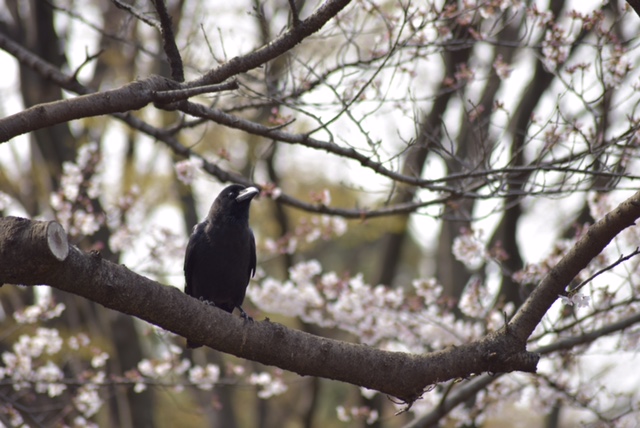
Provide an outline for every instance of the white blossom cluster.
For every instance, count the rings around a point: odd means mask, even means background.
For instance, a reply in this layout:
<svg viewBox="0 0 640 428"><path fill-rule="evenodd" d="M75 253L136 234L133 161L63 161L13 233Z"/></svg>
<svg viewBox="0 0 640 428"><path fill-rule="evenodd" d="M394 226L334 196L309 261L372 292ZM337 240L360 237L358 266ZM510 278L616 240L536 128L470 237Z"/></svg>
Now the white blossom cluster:
<svg viewBox="0 0 640 428"><path fill-rule="evenodd" d="M134 390L139 393L146 390L148 384L160 381L168 381L174 384L178 391L182 390L182 386L179 380L191 367L191 363L186 359L180 359L182 349L175 345L171 345L159 352L159 357L150 359L146 358L140 361L137 366L137 370L129 371L126 376L130 379L135 380L135 385ZM205 386L209 380L202 376L199 379ZM193 376L189 374L190 379ZM206 387L201 389L207 389Z"/></svg>
<svg viewBox="0 0 640 428"><path fill-rule="evenodd" d="M171 386L175 392L181 392L185 386L195 387L202 390L211 391L217 384L243 384L254 385L258 387L258 397L265 399L282 394L288 389L282 377L282 371L277 369L272 372L248 373L243 365L228 365L224 378L222 378L222 370L218 365L209 363L200 366L187 359L181 357L183 351L181 347L171 344L159 352L158 358L145 358L138 363L137 370L132 370L126 374L126 379L135 383L134 390L139 393L146 390L149 385L156 385Z"/></svg>
<svg viewBox="0 0 640 428"><path fill-rule="evenodd" d="M141 260L137 266L137 270L145 272L145 274L161 278L168 273L171 273L174 266L169 264L168 261L183 261L185 249L187 243L183 234L178 233L174 230L163 225L152 225L145 230L145 234L146 240L144 253L148 255L145 259ZM176 263L180 266L180 262Z"/></svg>
<svg viewBox="0 0 640 428"><path fill-rule="evenodd" d="M203 159L193 157L182 161L176 162L175 167L176 175L178 179L186 185L190 185L194 181L196 174L203 166Z"/></svg>
<svg viewBox="0 0 640 428"><path fill-rule="evenodd" d="M91 200L97 198L100 192L101 181L98 172L100 158L97 143L89 143L84 145L79 149L75 163L66 161L63 165L63 173L60 180L60 191L52 194L50 198L51 206L56 215L56 219L65 229L70 236L89 236L95 233L105 221L101 216L94 212Z"/></svg>
<svg viewBox="0 0 640 428"><path fill-rule="evenodd" d="M280 395L287 391L288 388L282 378L282 370L276 370L274 375L268 372L252 373L249 377L249 384L259 386L258 397L263 399L267 399L274 396Z"/></svg>
<svg viewBox="0 0 640 428"><path fill-rule="evenodd" d="M73 420L74 426L98 426L91 420L103 406L103 400L100 394L100 389L114 381L121 383L130 383L138 394L153 385L171 386L175 392L181 392L186 385L208 391L221 382L256 386L258 397L265 399L285 393L288 388L282 376L282 371L276 369L271 372L247 373L243 365L229 366L225 378L221 380L221 368L214 364L198 365L181 356L184 348L171 344L158 351L158 357L141 359L136 369L128 372L121 378L114 375L107 377L105 370L109 354L91 345L89 338L84 334L73 335L63 339L57 329L37 327L33 334L21 334L10 351L5 351L0 357L0 381L10 384L15 391L31 390L52 398L61 398L62 394L66 394L64 400L72 403L77 412ZM49 299L43 299L42 303L25 308L15 313L16 322L22 325L33 324L60 316L65 305L52 303ZM60 357L70 351L90 355L87 366L77 379L68 379L58 361L65 361ZM24 422L20 413L10 404L0 405L0 414L15 422L15 426L21 426ZM72 390L67 387L69 382L81 385Z"/></svg>
<svg viewBox="0 0 640 428"><path fill-rule="evenodd" d="M364 420L366 424L371 425L379 419L379 415L378 411L365 406L353 407L346 408L346 407L341 405L336 408L337 418L341 421L346 423L355 421L360 420Z"/></svg>
<svg viewBox="0 0 640 428"><path fill-rule="evenodd" d="M32 327L32 325L58 317L64 312L64 304L56 304L49 298L43 298L39 303L15 312L13 316L17 326L23 329L29 329L29 333L20 334L9 350L3 352L0 358L0 382L10 385L15 392L15 401L9 400L0 406L0 416L7 417L12 426L24 426L24 421L18 409L24 407L17 403L25 391L72 403L75 410L72 415L73 426L97 426L89 420L98 412L104 402L97 391L104 382L106 377L104 369L108 354L91 345L88 337L84 334L72 335L64 339L57 329L44 327ZM73 389L68 388L69 380L65 374L63 365L70 350L75 353L80 352L91 355L90 363L81 375L82 379L73 383L81 383L80 387Z"/></svg>
<svg viewBox="0 0 640 428"><path fill-rule="evenodd" d="M189 370L188 374L188 378L190 382L194 384L199 388L205 390L212 390L214 385L219 382L220 378L220 370L219 366L212 364L208 364L205 366L194 366Z"/></svg>
<svg viewBox="0 0 640 428"><path fill-rule="evenodd" d="M479 334L483 330L467 322L456 320L452 313L436 303L441 298L442 288L433 281L416 280L410 290L406 292L403 288L389 288L381 285L372 286L364 282L362 275L351 277L341 277L334 272L322 273L322 267L317 260L298 263L290 269L290 280L280 281L273 278L265 278L261 283L250 286L247 295L257 307L266 312L283 314L298 317L304 321L324 327L338 328L354 334L363 343L393 349L419 352L461 342Z"/></svg>
<svg viewBox="0 0 640 428"><path fill-rule="evenodd" d="M116 253L124 251L132 247L134 242L138 239L141 233L143 222L141 217L143 211L140 206L142 202L140 198L141 194L141 189L137 186L132 186L128 192L118 198L113 207L110 207L106 221L111 232L108 245L112 251Z"/></svg>
<svg viewBox="0 0 640 428"><path fill-rule="evenodd" d="M0 367L0 379L10 379L14 390L18 391L29 388L35 385L35 390L39 393L46 393L51 397L59 396L67 387L59 382L63 377L62 370L49 359L53 355L58 353L62 346L62 340L59 336L57 330L40 327L36 329L35 334L31 335L21 335L13 345L11 351L2 352L2 360L3 366ZM47 360L43 362L38 361L42 357Z"/></svg>
<svg viewBox="0 0 640 428"><path fill-rule="evenodd" d="M485 248L485 245L482 241L482 236L480 232L466 230L454 239L452 250L453 255L468 268L473 270L478 268L490 258Z"/></svg>
<svg viewBox="0 0 640 428"><path fill-rule="evenodd" d="M36 304L17 310L12 314L15 321L19 324L33 324L37 322L44 321L59 317L65 309L65 305L61 303L54 304L51 299L43 299Z"/></svg>

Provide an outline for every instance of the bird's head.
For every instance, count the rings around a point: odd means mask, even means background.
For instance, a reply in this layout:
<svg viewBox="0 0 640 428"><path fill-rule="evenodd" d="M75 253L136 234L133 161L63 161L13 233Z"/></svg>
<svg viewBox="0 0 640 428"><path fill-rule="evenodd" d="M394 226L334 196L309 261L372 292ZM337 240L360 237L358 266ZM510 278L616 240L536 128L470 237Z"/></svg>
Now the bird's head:
<svg viewBox="0 0 640 428"><path fill-rule="evenodd" d="M213 203L209 214L209 218L228 217L239 220L248 219L250 202L260 191L254 187L246 187L242 185L235 184L229 186L222 190Z"/></svg>

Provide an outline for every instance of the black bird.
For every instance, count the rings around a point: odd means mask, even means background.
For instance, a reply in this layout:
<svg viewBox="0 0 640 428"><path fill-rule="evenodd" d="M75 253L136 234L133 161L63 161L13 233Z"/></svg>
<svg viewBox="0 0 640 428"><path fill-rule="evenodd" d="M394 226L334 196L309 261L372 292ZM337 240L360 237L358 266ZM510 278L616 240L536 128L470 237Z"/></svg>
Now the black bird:
<svg viewBox="0 0 640 428"><path fill-rule="evenodd" d="M214 305L230 313L236 308L240 309L241 316L246 320L252 320L241 307L250 278L254 275L256 266L256 254L255 239L248 222L250 201L260 192L257 188L234 184L224 188L213 203L205 220L194 227L186 251L184 269L186 282L185 293ZM187 341L187 347L192 348L202 345Z"/></svg>

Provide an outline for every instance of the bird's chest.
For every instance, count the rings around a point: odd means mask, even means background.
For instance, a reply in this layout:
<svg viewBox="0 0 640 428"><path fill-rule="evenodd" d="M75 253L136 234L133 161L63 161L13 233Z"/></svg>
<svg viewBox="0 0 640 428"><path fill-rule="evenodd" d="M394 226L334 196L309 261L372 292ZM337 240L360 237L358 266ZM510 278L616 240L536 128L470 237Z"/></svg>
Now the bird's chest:
<svg viewBox="0 0 640 428"><path fill-rule="evenodd" d="M205 229L205 238L203 243L206 248L204 252L204 263L209 265L212 270L228 271L230 269L237 272L241 272L243 276L248 272L248 268L250 257L250 233L247 227L232 223L221 226L212 226Z"/></svg>

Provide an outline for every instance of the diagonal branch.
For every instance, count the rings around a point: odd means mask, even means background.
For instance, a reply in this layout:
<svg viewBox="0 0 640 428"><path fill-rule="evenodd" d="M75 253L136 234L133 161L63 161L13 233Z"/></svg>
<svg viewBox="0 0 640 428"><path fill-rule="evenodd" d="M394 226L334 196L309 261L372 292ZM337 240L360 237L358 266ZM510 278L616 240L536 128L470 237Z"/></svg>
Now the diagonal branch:
<svg viewBox="0 0 640 428"><path fill-rule="evenodd" d="M493 375L487 374L483 374L454 389L452 393L443 398L442 403L435 409L425 415L415 419L402 428L414 428L434 425L445 415L458 405L474 397L479 391L483 390L490 384L500 378L502 374ZM543 355L564 350L568 350L580 345L590 343L604 336L621 331L640 323L640 314L635 314L626 318L581 335L562 339L549 345L543 346L535 349L535 353Z"/></svg>
<svg viewBox="0 0 640 428"><path fill-rule="evenodd" d="M460 404L469 400L475 397L477 393L486 388L492 383L499 378L502 374L482 374L463 385L457 388L450 394L444 398L440 405L428 413L413 420L409 423L403 426L403 428L417 428L438 426L438 422L454 408Z"/></svg>
<svg viewBox="0 0 640 428"><path fill-rule="evenodd" d="M63 73L56 67L47 61L32 52L20 44L11 39L8 35L0 31L0 48L14 57L22 64L38 73L62 88L80 95L84 95L93 92L89 90L77 81L73 76Z"/></svg>
<svg viewBox="0 0 640 428"><path fill-rule="evenodd" d="M313 13L307 18L301 21L267 44L250 53L233 58L225 63L211 70L192 84L198 86L205 84L213 84L222 82L231 77L251 70L276 58L292 49L306 38L321 29L328 21L332 19L349 4L352 0L327 0Z"/></svg>
<svg viewBox="0 0 640 428"><path fill-rule="evenodd" d="M534 352L544 355L559 351L572 349L579 345L591 343L597 339L626 329L639 323L640 323L640 313L635 314L599 328L585 333L578 336L574 336L559 340L548 345L537 348Z"/></svg>
<svg viewBox="0 0 640 428"><path fill-rule="evenodd" d="M524 345L504 330L490 335L479 341L423 355L384 351L367 346L328 339L288 328L268 320L249 323L190 297L174 287L162 285L131 271L125 267L102 259L97 252L85 253L69 245L67 257L60 261L61 248L68 244L57 223L35 222L25 219L8 217L0 219L0 283L12 283L28 285L45 284L87 298L104 306L139 318L197 342L236 356L275 366L306 376L314 376L338 380L377 390L410 403L416 399L431 385L451 379L468 377L473 373L490 372L535 371L538 357L523 350Z"/></svg>
<svg viewBox="0 0 640 428"><path fill-rule="evenodd" d="M593 224L564 257L554 266L533 291L520 309L509 323L508 328L514 330L521 340L525 340L529 337L558 296L565 293L566 288L575 277L589 264L592 259L602 252L615 236L623 230L634 225L636 220L640 217L640 192L637 192L600 220Z"/></svg>

